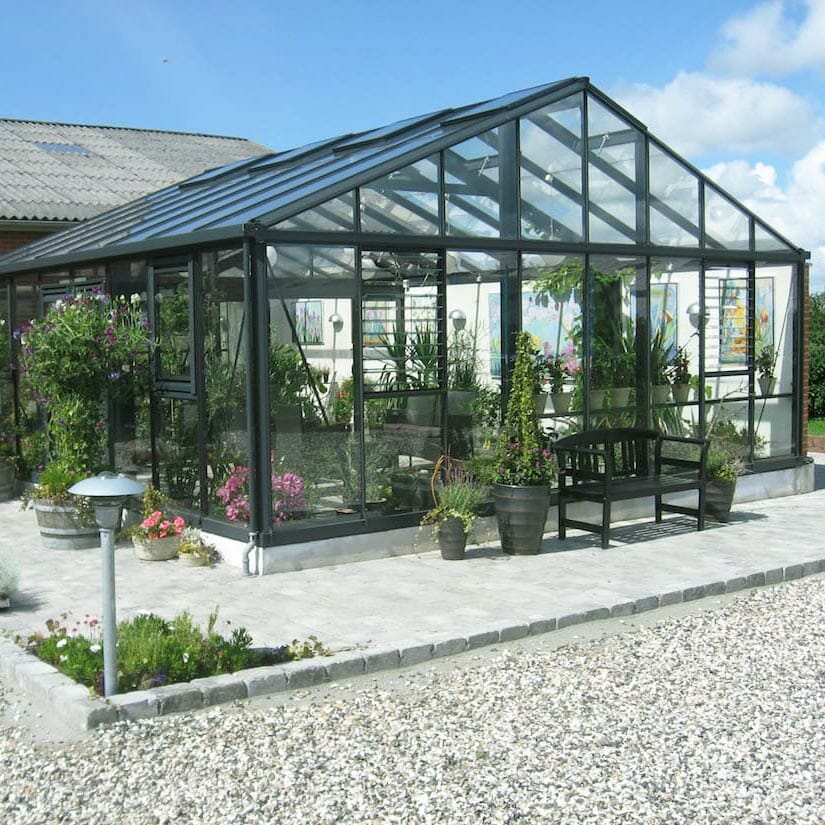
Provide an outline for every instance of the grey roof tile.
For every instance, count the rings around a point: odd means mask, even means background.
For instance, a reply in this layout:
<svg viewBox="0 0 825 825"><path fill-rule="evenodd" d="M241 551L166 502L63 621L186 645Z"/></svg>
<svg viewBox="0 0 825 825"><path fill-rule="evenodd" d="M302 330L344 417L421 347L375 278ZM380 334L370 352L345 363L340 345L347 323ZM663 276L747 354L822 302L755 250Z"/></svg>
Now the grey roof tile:
<svg viewBox="0 0 825 825"><path fill-rule="evenodd" d="M106 210L207 170L242 159L269 153L269 148L238 138L147 130L0 119L0 220L84 220Z"/></svg>

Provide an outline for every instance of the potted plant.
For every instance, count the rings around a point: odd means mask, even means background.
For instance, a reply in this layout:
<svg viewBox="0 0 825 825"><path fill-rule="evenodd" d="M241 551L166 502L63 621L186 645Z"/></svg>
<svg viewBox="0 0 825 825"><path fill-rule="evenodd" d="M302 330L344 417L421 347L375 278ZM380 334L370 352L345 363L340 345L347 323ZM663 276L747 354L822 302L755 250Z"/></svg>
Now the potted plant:
<svg viewBox="0 0 825 825"><path fill-rule="evenodd" d="M471 416L473 403L480 384L478 374L478 363L475 342L470 334L464 330L456 330L448 348L447 377L448 395L447 393L448 414L458 416Z"/></svg>
<svg viewBox="0 0 825 825"><path fill-rule="evenodd" d="M734 497L738 475L742 474L744 467L742 460L722 447L718 446L712 446L708 453L707 462L707 471L708 481L706 489L705 512L707 516L722 522L727 522Z"/></svg>
<svg viewBox="0 0 825 825"><path fill-rule="evenodd" d="M603 409L605 405L605 395L606 389L612 386L614 367L613 361L607 349L603 345L597 344L593 354L590 372L590 403L591 409Z"/></svg>
<svg viewBox="0 0 825 825"><path fill-rule="evenodd" d="M683 404L687 402L691 388L691 375L689 365L689 357L684 347L677 348L676 354L669 361L667 367L667 373L669 378L674 399L678 403Z"/></svg>
<svg viewBox="0 0 825 825"><path fill-rule="evenodd" d="M761 348L755 360L755 364L758 374L758 380L762 396L774 394L776 380L775 376L776 362L776 353L773 345L766 345Z"/></svg>
<svg viewBox="0 0 825 825"><path fill-rule="evenodd" d="M8 608L10 604L10 596L16 590L19 579L19 570L17 565L12 560L0 555L0 608Z"/></svg>
<svg viewBox="0 0 825 825"><path fill-rule="evenodd" d="M535 382L535 360L529 333L522 331L517 334L515 344L516 351L504 424L498 448L494 490L499 531L504 552L511 554L535 554L539 551L549 504L549 486L555 478L555 467L550 450L544 445L537 418L533 397Z"/></svg>
<svg viewBox="0 0 825 825"><path fill-rule="evenodd" d="M565 389L565 382L571 375L567 361L559 354L546 359L545 364L546 375L553 408L556 413L563 414L569 411L572 396L572 392Z"/></svg>
<svg viewBox="0 0 825 825"><path fill-rule="evenodd" d="M75 296L69 295L49 307L42 318L24 325L15 335L20 344L19 361L22 384L44 408L48 465L41 475L33 498L36 512L45 504L68 506L71 500L65 493L71 483L102 469L107 453L107 422L105 418L105 401L127 392L134 381L148 372L150 344L148 322L139 296L113 298L96 290ZM74 474L73 480L67 480L67 474Z"/></svg>
<svg viewBox="0 0 825 825"><path fill-rule="evenodd" d="M212 566L222 559L215 546L204 540L199 529L193 526L185 526L179 538L177 546L178 559L183 564L191 566Z"/></svg>
<svg viewBox="0 0 825 825"><path fill-rule="evenodd" d="M179 539L186 525L185 520L168 512L171 501L166 495L149 484L143 496L142 509L142 520L130 530L135 556L142 561L161 561L171 559L177 555Z"/></svg>
<svg viewBox="0 0 825 825"><path fill-rule="evenodd" d="M668 374L668 365L669 361L663 330L657 330L651 341L650 367L651 399L653 404L660 405L668 402L671 390Z"/></svg>
<svg viewBox="0 0 825 825"><path fill-rule="evenodd" d="M80 472L60 461L52 461L40 472L37 483L24 491L21 497L21 507L26 508L31 504L34 508L42 545L48 549L86 549L100 547L99 532L95 524L93 508L88 499L71 495L68 488L88 476L86 472Z"/></svg>
<svg viewBox="0 0 825 825"><path fill-rule="evenodd" d="M486 497L486 489L476 482L470 473L454 469L446 481L432 486L436 506L425 514L421 521L422 525L432 525L433 534L438 540L442 557L446 560L462 560L465 556L465 547L477 516L477 511Z"/></svg>
<svg viewBox="0 0 825 825"><path fill-rule="evenodd" d="M306 497L305 483L302 477L292 472L277 472L273 460L271 470L272 502L272 521L274 525L279 525L287 521L303 519L310 516L310 504ZM224 508L227 520L233 522L248 523L250 514L249 509L249 467L235 463L221 486L215 490L217 499Z"/></svg>

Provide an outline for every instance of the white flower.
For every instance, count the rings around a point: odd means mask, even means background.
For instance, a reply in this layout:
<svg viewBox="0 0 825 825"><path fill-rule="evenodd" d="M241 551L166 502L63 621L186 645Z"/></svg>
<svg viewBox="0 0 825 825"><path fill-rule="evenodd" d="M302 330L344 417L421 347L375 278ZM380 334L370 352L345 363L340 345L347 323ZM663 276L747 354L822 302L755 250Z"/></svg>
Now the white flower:
<svg viewBox="0 0 825 825"><path fill-rule="evenodd" d="M59 658L60 663L62 663L66 662L68 657L65 655L61 655Z"/></svg>
<svg viewBox="0 0 825 825"><path fill-rule="evenodd" d="M138 293L132 293L130 297L130 303L134 306L138 306L141 302L141 295Z"/></svg>
<svg viewBox="0 0 825 825"><path fill-rule="evenodd" d="M64 301L61 299L56 300L53 305L55 309L60 309L63 305Z"/></svg>
<svg viewBox="0 0 825 825"><path fill-rule="evenodd" d="M56 645L57 648L61 648L67 645L67 638L63 638L57 642Z"/></svg>
<svg viewBox="0 0 825 825"><path fill-rule="evenodd" d="M184 652L183 655L183 659L184 663L188 663L189 659L189 655L188 652Z"/></svg>
<svg viewBox="0 0 825 825"><path fill-rule="evenodd" d="M95 653L99 652L101 650L101 646L98 644L92 644L89 649L90 649L90 652Z"/></svg>

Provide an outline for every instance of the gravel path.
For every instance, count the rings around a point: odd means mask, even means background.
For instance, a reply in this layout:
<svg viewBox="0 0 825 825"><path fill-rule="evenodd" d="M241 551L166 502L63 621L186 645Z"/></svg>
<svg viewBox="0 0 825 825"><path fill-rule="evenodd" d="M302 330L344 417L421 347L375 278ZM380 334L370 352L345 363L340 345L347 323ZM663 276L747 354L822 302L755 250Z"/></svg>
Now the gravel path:
<svg viewBox="0 0 825 825"><path fill-rule="evenodd" d="M0 819L17 823L440 823L824 823L825 814L825 576L739 596L718 609L698 612L596 641L553 648L550 642L521 645L395 675L395 683L354 681L301 697L254 703L106 729L74 743L37 744L23 727L6 727L0 743ZM12 699L0 682L0 711Z"/></svg>

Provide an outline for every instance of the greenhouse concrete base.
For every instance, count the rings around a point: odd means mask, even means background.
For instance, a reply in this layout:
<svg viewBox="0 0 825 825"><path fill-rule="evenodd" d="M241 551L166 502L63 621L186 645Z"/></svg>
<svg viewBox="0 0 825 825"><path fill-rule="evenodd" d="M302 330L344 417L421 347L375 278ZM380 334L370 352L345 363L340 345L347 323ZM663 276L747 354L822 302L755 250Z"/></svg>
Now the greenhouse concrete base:
<svg viewBox="0 0 825 825"><path fill-rule="evenodd" d="M264 575L411 554L433 549L426 534L417 527L400 529L255 549L249 555L250 573ZM810 492L814 490L814 463L810 460L799 466L778 470L741 476L738 480L734 502L738 504ZM653 517L653 499L639 499L614 504L612 508L612 521L619 521ZM212 536L226 563L243 567L244 546L239 542ZM486 541L496 536L495 518L482 519L477 530ZM557 507L550 507L546 524L546 533L555 534L557 529ZM586 519L595 517L587 514L596 511L592 505L580 504L569 509Z"/></svg>

